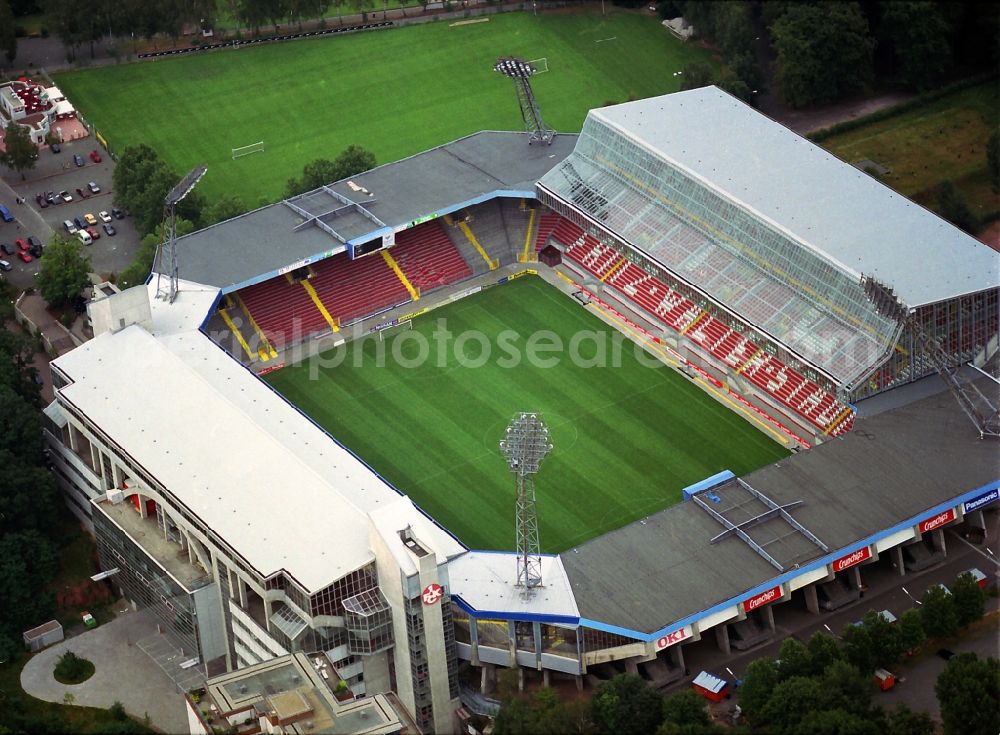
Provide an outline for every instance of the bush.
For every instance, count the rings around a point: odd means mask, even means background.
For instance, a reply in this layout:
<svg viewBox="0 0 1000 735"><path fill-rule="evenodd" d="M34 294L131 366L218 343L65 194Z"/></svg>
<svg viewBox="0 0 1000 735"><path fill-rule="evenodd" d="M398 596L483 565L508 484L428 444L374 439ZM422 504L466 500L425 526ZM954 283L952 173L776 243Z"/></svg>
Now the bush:
<svg viewBox="0 0 1000 735"><path fill-rule="evenodd" d="M93 663L86 659L79 657L72 651L68 651L60 657L54 670L55 679L61 684L75 684L80 683L90 678L95 670Z"/></svg>
<svg viewBox="0 0 1000 735"><path fill-rule="evenodd" d="M940 215L961 229L971 234L977 231L979 224L978 219L969 207L963 195L957 189L951 181L944 181L937 188L937 207Z"/></svg>

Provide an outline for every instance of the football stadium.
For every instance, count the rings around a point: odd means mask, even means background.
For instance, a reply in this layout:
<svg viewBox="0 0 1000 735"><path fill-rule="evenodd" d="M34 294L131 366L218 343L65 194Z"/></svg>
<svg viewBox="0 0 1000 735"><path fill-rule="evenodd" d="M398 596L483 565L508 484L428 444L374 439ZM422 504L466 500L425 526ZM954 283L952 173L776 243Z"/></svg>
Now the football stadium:
<svg viewBox="0 0 1000 735"><path fill-rule="evenodd" d="M520 97L527 133L482 131L167 242L147 284L90 303L95 338L52 364L56 398L46 411L54 464L72 509L95 530L101 563L115 586L168 633L146 647L186 692L213 676L298 651L334 671L356 696L392 691L422 731L452 731L463 711L481 711L503 667L546 682L562 677L584 688L627 669L660 686L683 680L712 651L744 650L773 639L783 614L823 615L858 600L862 590L935 565L946 554L945 528L984 529L996 506L998 253L718 89L710 87L591 110L578 136L545 129L533 100Z"/></svg>

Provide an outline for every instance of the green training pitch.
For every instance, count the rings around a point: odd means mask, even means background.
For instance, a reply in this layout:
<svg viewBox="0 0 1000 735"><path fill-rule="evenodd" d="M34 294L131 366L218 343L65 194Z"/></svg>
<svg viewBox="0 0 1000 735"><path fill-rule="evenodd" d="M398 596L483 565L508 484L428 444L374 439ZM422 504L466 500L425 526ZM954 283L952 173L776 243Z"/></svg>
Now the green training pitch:
<svg viewBox="0 0 1000 735"><path fill-rule="evenodd" d="M631 12L612 12L608 15L510 13L491 16L489 22L453 27L444 22L209 53L205 55L104 67L55 75L57 84L118 152L130 144L149 143L180 174L201 163L210 170L198 189L212 200L224 194L238 194L248 207L282 198L287 178L301 175L303 165L319 157L332 159L350 143L371 149L380 164L393 161L481 130L523 130L512 83L490 69L499 55L517 55L530 59L547 58L550 71L537 76L532 82L547 122L559 131L579 131L588 108L677 91L682 77L672 75L692 61L712 62L707 51L674 39L655 18ZM232 160L230 149L264 140L266 151Z"/></svg>
<svg viewBox="0 0 1000 735"><path fill-rule="evenodd" d="M381 342L373 335L322 356L328 365L311 381L309 364L283 368L265 379L471 548L509 550L515 546L515 482L497 445L515 412L541 411L555 448L543 462L536 483L541 548L546 552L560 552L680 501L682 488L724 469L741 474L786 457L787 451L677 373L647 355L640 361L635 346L591 312L538 278L525 277L471 296L413 319L411 331L400 331ZM607 355L604 368L570 360L573 335L599 334ZM558 358L557 365L532 364L526 357L529 336L542 330L557 336L567 351L538 354L547 359ZM576 353L586 361L599 362L598 339L581 340ZM480 340L458 338L467 329L483 334L492 347L487 361ZM427 358L420 367L404 366L403 360L419 361L421 337L426 338ZM502 345L511 345L523 358L513 367ZM433 336L441 321L454 336L447 341ZM612 340L622 345L620 362L613 361ZM378 366L377 350L385 350L384 366Z"/></svg>

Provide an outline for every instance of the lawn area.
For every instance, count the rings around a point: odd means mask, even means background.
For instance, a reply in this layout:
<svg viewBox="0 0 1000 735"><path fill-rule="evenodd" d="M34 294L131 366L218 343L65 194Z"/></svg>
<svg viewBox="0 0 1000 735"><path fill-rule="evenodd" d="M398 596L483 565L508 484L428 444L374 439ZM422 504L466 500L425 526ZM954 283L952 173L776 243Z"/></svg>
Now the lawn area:
<svg viewBox="0 0 1000 735"><path fill-rule="evenodd" d="M671 74L694 60L708 60L708 52L675 39L651 16L612 10L608 15L507 13L490 17L489 22L453 27L444 22L211 53L199 56L113 66L56 74L56 82L116 151L137 143L151 144L180 174L202 162L210 169L198 189L212 200L224 193L240 194L247 206L281 198L288 177L300 175L303 164L320 157L332 159L349 144L359 144L373 151L378 161L384 164L483 129L523 130L512 83L490 69L499 55L547 58L550 72L538 75L532 83L547 122L561 132L579 131L588 108L676 91L680 80ZM231 148L265 140L265 152L231 160Z"/></svg>
<svg viewBox="0 0 1000 735"><path fill-rule="evenodd" d="M506 550L514 548L515 482L497 445L515 412L541 411L555 448L544 461L536 481L541 548L556 553L680 501L682 488L726 468L741 474L787 456L787 451L669 368L638 360L632 342L625 341L616 364L611 340L622 337L591 312L537 278L525 277L445 306L414 320L412 331L402 331L382 344L372 336L341 349L341 364L320 369L316 380L310 380L310 365L287 367L266 376L267 381L472 548ZM599 337L581 341L576 355L597 362L599 340L606 344L607 366L594 368L570 359L575 350L542 355L560 358L555 366L506 359L508 343L525 357L529 336L547 329L569 347L572 337L592 332ZM484 352L480 341L458 337L471 329L486 337L493 353L483 365L460 364L459 354L473 361ZM408 367L391 356L418 357L422 340L427 344L427 358L420 367ZM442 319L454 337L448 341L432 336ZM378 345L385 349L384 367L377 364Z"/></svg>
<svg viewBox="0 0 1000 735"><path fill-rule="evenodd" d="M870 159L890 169L883 181L895 190L925 206L934 207L936 203L935 189L940 182L951 179L979 217L1000 210L1000 196L992 191L986 164L985 150L988 137L1000 121L1000 87L992 80L979 85L960 90L898 115L868 124L823 140L820 145L847 162Z"/></svg>

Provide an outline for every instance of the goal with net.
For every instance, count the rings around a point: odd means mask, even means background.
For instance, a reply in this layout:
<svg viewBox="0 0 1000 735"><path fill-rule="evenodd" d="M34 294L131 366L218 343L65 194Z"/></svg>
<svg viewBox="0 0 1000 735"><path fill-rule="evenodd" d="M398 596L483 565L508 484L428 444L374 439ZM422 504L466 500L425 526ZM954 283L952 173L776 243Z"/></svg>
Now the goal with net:
<svg viewBox="0 0 1000 735"><path fill-rule="evenodd" d="M412 330L412 320L406 320L384 328L378 331L380 341L385 342L396 336L402 332Z"/></svg>
<svg viewBox="0 0 1000 735"><path fill-rule="evenodd" d="M244 146L231 149L232 153L232 157L234 160L239 157L259 152L264 152L264 141L259 141L259 142Z"/></svg>

